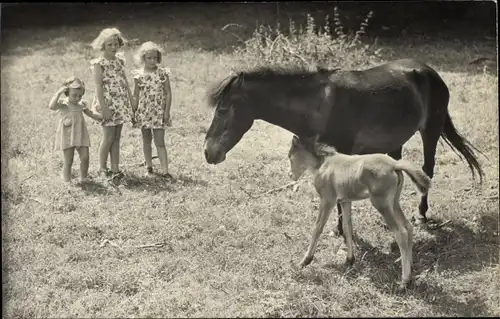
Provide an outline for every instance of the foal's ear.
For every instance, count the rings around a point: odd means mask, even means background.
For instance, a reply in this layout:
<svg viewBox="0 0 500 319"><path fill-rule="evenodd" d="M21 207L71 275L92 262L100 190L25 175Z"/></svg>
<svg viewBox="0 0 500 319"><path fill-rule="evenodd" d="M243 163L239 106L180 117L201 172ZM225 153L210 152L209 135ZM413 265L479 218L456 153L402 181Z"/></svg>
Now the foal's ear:
<svg viewBox="0 0 500 319"><path fill-rule="evenodd" d="M319 134L317 134L312 138L312 142L315 144L317 144L319 139Z"/></svg>
<svg viewBox="0 0 500 319"><path fill-rule="evenodd" d="M295 146L300 144L299 138L298 137L294 135L292 139L292 145Z"/></svg>

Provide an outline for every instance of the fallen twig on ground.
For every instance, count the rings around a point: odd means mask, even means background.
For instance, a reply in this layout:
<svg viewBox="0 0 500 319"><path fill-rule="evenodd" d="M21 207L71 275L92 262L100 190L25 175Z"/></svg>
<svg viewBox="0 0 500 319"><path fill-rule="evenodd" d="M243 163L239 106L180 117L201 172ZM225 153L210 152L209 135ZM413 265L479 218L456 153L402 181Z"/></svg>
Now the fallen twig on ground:
<svg viewBox="0 0 500 319"><path fill-rule="evenodd" d="M108 239L104 239L100 245L101 249L102 248L107 244L108 244L114 247L118 248L122 250L125 248L160 248L166 245L167 244L163 242L159 243L148 244L127 246L121 246L112 241Z"/></svg>
<svg viewBox="0 0 500 319"><path fill-rule="evenodd" d="M255 199L260 197L266 195L285 189L289 187L297 184L299 182L294 181L276 188L271 189L267 191L260 193L256 195L252 194L246 190L242 187L239 188L246 193L246 194ZM296 191L295 188L294 191Z"/></svg>

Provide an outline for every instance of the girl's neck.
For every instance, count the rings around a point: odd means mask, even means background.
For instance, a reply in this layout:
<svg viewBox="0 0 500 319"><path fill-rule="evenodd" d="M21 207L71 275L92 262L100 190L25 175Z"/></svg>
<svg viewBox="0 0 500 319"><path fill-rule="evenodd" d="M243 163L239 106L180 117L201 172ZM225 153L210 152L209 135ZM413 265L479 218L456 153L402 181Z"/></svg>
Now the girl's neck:
<svg viewBox="0 0 500 319"><path fill-rule="evenodd" d="M148 67L149 66L144 66L144 71L147 72L155 72L153 71L157 70L158 67L156 65L152 68Z"/></svg>
<svg viewBox="0 0 500 319"><path fill-rule="evenodd" d="M111 55L104 53L103 52L103 57L108 60L115 60L116 58L116 54Z"/></svg>

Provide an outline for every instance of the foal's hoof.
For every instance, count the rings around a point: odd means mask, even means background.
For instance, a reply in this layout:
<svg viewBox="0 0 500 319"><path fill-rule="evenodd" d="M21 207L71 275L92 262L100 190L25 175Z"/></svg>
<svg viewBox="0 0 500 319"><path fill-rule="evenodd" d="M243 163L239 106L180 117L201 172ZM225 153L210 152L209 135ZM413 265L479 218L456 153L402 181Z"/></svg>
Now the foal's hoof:
<svg viewBox="0 0 500 319"><path fill-rule="evenodd" d="M425 226L427 222L427 218L422 216L418 216L418 217L413 216L411 219L411 221L415 224L413 225L420 226Z"/></svg>
<svg viewBox="0 0 500 319"><path fill-rule="evenodd" d="M408 282L401 282L396 286L395 291L396 294L402 294L406 293L413 288L413 280L409 280Z"/></svg>

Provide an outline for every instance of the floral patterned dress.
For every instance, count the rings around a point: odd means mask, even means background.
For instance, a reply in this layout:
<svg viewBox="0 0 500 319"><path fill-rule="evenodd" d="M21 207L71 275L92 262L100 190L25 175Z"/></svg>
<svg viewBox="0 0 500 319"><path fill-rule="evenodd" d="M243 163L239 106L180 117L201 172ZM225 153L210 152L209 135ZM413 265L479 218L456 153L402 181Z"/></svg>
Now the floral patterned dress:
<svg viewBox="0 0 500 319"><path fill-rule="evenodd" d="M115 126L130 121L130 113L131 107L127 91L127 84L125 76L125 60L123 56L117 54L115 60L109 60L101 56L91 61L91 69L93 73L96 66L102 67L102 73L103 77L102 81L104 100L104 102L110 111L111 115L111 120L99 122L104 126ZM96 93L94 97L91 109L96 112L102 114L102 110Z"/></svg>
<svg viewBox="0 0 500 319"><path fill-rule="evenodd" d="M166 103L167 103L164 88L165 82L169 79L170 71L168 68L158 67L154 72L147 72L142 69L134 70L132 71L133 77L139 89L139 96L138 107L135 114L135 119L136 123L135 127L149 129L163 129L168 125L163 121Z"/></svg>
<svg viewBox="0 0 500 319"><path fill-rule="evenodd" d="M60 119L57 127L55 141L55 150L64 150L73 147L90 147L90 140L83 114L83 112L87 107L87 103L82 100L76 105L70 103L67 97L59 100L59 105L58 112L60 116Z"/></svg>

